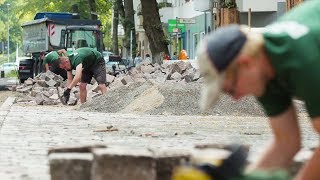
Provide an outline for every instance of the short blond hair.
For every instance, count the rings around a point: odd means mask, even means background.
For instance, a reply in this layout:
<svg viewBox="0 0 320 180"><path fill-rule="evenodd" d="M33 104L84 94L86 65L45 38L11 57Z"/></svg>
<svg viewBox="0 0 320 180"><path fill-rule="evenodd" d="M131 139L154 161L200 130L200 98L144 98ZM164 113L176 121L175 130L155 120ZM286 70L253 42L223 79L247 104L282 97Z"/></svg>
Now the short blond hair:
<svg viewBox="0 0 320 180"><path fill-rule="evenodd" d="M263 49L264 43L263 37L261 33L252 31L248 26L242 25L240 27L241 32L245 34L247 38L247 39L241 50L239 54L243 54L248 55L252 57L255 57L260 54L262 49Z"/></svg>

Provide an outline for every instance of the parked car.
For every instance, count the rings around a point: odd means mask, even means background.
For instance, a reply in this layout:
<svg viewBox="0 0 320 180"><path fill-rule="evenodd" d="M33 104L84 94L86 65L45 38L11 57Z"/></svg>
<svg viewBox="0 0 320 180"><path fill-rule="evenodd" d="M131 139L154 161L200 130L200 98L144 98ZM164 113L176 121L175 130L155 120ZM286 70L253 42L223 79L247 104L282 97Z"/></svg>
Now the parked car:
<svg viewBox="0 0 320 180"><path fill-rule="evenodd" d="M20 57L18 60L19 63L18 74L21 84L22 83L27 79L30 77L32 78L34 77L33 68L34 62L31 57Z"/></svg>
<svg viewBox="0 0 320 180"><path fill-rule="evenodd" d="M1 65L0 68L1 71L4 71L5 74L8 74L12 72L17 72L17 70L18 68L16 63L5 63Z"/></svg>
<svg viewBox="0 0 320 180"><path fill-rule="evenodd" d="M113 53L108 51L103 51L103 56L106 64L109 60L109 56L112 55L113 55Z"/></svg>

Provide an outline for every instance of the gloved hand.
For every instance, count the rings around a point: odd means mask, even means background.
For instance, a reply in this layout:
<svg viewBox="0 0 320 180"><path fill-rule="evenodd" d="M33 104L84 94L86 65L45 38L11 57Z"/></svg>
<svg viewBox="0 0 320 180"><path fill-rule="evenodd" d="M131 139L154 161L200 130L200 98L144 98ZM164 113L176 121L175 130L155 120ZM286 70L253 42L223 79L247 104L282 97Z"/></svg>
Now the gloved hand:
<svg viewBox="0 0 320 180"><path fill-rule="evenodd" d="M63 96L64 98L66 103L69 101L71 89L68 88L64 91Z"/></svg>

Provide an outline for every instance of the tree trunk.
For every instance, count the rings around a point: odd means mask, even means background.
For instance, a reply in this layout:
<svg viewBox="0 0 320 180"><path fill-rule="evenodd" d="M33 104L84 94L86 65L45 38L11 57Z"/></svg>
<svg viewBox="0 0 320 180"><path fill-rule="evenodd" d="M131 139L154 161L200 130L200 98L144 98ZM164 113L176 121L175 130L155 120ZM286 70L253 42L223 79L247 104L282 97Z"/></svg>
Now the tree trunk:
<svg viewBox="0 0 320 180"><path fill-rule="evenodd" d="M236 24L234 23L238 24L240 23L239 10L238 12L237 8L224 8L220 9L220 17L221 21L220 24L221 26L231 24Z"/></svg>
<svg viewBox="0 0 320 180"><path fill-rule="evenodd" d="M132 32L132 51L134 56L136 49L135 26L134 17L134 16L133 1L134 0L125 0L124 3L125 17L124 21L125 31L124 46L127 50L127 56L130 55L130 42L131 30ZM132 58L131 56L130 58Z"/></svg>
<svg viewBox="0 0 320 180"><path fill-rule="evenodd" d="M93 20L97 20L98 18L96 10L96 5L95 0L88 0L90 8L90 13L92 21Z"/></svg>
<svg viewBox="0 0 320 180"><path fill-rule="evenodd" d="M118 32L119 16L119 8L118 3L117 1L119 0L114 0L113 3L113 12L114 10L113 14L114 18L113 16L113 30L112 41L112 45L113 49L112 50L114 54L119 55L118 40Z"/></svg>
<svg viewBox="0 0 320 180"><path fill-rule="evenodd" d="M303 2L305 0L286 0L286 10L288 11L299 4Z"/></svg>
<svg viewBox="0 0 320 180"><path fill-rule="evenodd" d="M224 25L233 24L239 24L240 22L240 14L236 7L237 7L236 2L235 0L229 1L232 4L227 4L225 0L218 0L218 5L216 15L216 28Z"/></svg>
<svg viewBox="0 0 320 180"><path fill-rule="evenodd" d="M150 45L150 51L151 49L153 63L158 62L156 63L162 64L162 59L161 54L166 53L164 54L169 54L168 45L162 26L159 13L158 4L155 0L141 0L141 7L143 19L143 26L149 41Z"/></svg>

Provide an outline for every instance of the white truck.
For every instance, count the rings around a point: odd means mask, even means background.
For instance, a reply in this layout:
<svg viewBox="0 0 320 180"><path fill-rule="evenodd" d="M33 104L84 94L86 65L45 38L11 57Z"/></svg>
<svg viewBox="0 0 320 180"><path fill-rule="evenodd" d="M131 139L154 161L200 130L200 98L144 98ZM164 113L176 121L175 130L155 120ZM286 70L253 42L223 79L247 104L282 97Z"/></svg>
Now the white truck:
<svg viewBox="0 0 320 180"><path fill-rule="evenodd" d="M44 12L42 13L37 13L34 20L22 24L23 32L22 38L23 40L23 48L25 53L29 54L32 58L21 61L20 60L18 73L20 81L22 82L30 77L32 78L36 75L44 70L43 65L43 58L45 54L53 50L66 49L69 54L76 49L82 47L88 47L95 48L102 53L103 47L103 36L100 30L101 22L98 20L79 19L80 16L69 13L58 13ZM66 74L59 74L63 76Z"/></svg>

